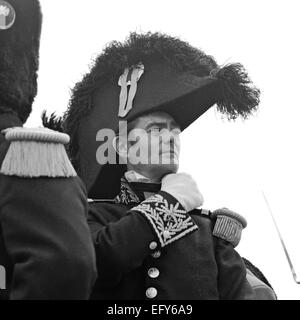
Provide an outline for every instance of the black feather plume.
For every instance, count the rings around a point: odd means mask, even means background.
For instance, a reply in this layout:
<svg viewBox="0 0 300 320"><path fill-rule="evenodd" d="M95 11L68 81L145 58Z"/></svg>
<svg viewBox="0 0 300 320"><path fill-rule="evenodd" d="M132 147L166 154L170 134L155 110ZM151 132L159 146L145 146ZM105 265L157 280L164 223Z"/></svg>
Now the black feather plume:
<svg viewBox="0 0 300 320"><path fill-rule="evenodd" d="M48 116L47 117L46 110L44 110L41 115L43 126L50 129L61 132L64 132L63 125L62 127L63 122L62 117L57 116L55 113L52 113Z"/></svg>
<svg viewBox="0 0 300 320"><path fill-rule="evenodd" d="M223 113L227 115L229 119L235 119L239 116L245 119L252 115L254 111L256 111L259 104L260 90L254 86L247 73L243 66L239 63L233 63L220 68L215 69L211 71L211 75L215 77L220 80L220 84L221 88L220 93L221 93L217 103L218 110Z"/></svg>

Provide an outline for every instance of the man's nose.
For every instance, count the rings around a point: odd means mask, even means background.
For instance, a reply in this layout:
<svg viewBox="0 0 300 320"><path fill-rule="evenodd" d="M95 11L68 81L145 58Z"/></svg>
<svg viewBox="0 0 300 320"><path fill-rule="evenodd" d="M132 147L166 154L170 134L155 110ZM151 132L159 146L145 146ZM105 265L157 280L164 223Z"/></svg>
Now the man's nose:
<svg viewBox="0 0 300 320"><path fill-rule="evenodd" d="M160 140L160 144L167 145L170 147L170 151L174 151L175 147L175 143L176 139L178 139L175 135L167 134L163 135L162 135Z"/></svg>
<svg viewBox="0 0 300 320"><path fill-rule="evenodd" d="M179 145L180 141L179 143L179 136L176 134L172 134L174 135L170 135L164 138L166 139L163 139L163 143L168 144L173 148L174 148Z"/></svg>

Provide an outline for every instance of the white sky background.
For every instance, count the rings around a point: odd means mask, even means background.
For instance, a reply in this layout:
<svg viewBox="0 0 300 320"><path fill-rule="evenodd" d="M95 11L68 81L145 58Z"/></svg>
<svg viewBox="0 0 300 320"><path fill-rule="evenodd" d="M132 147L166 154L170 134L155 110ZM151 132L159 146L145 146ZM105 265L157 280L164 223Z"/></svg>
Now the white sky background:
<svg viewBox="0 0 300 320"><path fill-rule="evenodd" d="M248 121L227 122L212 108L182 134L182 150L180 171L186 171L194 176L205 199L205 208L214 209L225 206L245 216L249 226L244 230L241 242L237 250L261 269L275 289L279 299L300 299L300 286L294 282L273 223L262 196L261 189L265 192L300 278L300 255L298 247L300 242L299 193L300 174L299 129L300 108L298 95L299 91L300 58L299 33L300 28L299 15L300 4L298 0L274 1L261 0L241 1L236 0L178 1L170 0L135 1L63 0L57 1L41 0L44 19L40 55L39 92L35 102L33 112L25 126L41 126L40 115L43 109L61 114L65 111L69 98L70 90L88 70L88 66L106 44L112 40L124 40L130 31L160 31L180 38L214 56L219 63L240 62L245 66L254 82L262 90L260 111Z"/></svg>

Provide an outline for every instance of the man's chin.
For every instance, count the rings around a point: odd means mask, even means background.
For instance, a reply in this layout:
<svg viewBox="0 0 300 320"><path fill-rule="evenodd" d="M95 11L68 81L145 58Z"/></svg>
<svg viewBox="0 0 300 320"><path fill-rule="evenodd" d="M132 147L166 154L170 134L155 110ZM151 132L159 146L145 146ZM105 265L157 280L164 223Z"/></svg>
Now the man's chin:
<svg viewBox="0 0 300 320"><path fill-rule="evenodd" d="M178 170L178 164L140 164L132 166L131 165L131 169L136 171L137 172L142 174L147 177L151 177L156 180L155 181L159 182L165 175L176 173Z"/></svg>

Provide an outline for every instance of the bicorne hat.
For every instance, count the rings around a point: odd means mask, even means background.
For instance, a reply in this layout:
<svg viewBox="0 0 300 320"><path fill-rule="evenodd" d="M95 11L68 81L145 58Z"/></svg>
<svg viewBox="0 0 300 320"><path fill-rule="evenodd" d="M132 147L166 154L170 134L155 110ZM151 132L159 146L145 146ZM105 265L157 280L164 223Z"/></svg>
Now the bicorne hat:
<svg viewBox="0 0 300 320"><path fill-rule="evenodd" d="M227 115L232 120L239 116L246 118L256 110L259 102L259 90L253 86L243 66L237 63L220 67L212 57L207 55L202 51L177 38L158 33L150 33L142 34L132 33L124 43L112 42L95 61L89 73L77 84L73 90L69 107L64 116L64 128L71 138L69 153L76 170L86 184L90 198L112 198L119 192L120 184L120 178L126 168L120 164L99 164L96 156L97 150L104 141L96 141L98 130L106 128L117 132L119 121L130 121L141 115L156 111L163 111L168 113L173 117L183 130L210 108L216 104L219 111Z"/></svg>

